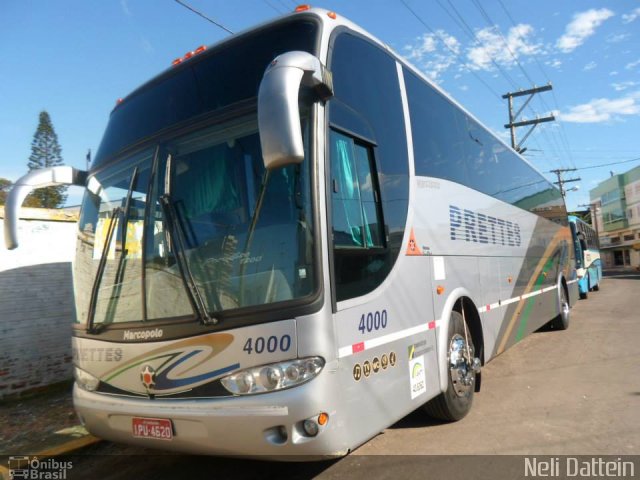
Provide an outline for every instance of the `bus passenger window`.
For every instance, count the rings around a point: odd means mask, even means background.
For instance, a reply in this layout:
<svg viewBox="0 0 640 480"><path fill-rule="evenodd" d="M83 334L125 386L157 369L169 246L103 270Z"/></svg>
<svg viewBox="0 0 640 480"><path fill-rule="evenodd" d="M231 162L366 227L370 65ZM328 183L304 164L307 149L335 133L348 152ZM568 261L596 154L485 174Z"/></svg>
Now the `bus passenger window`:
<svg viewBox="0 0 640 480"><path fill-rule="evenodd" d="M358 144L352 139L335 131L331 131L331 175L333 230L334 245L338 247L357 248L366 248L383 247L382 224L380 223L377 187L372 171L372 161L369 149L365 146Z"/></svg>
<svg viewBox="0 0 640 480"><path fill-rule="evenodd" d="M330 136L331 174L330 178L333 246L334 250L334 271L336 300L339 301L363 295L371 291L383 282L390 268L389 252L382 214L378 181L371 147L359 142L348 136L331 130Z"/></svg>

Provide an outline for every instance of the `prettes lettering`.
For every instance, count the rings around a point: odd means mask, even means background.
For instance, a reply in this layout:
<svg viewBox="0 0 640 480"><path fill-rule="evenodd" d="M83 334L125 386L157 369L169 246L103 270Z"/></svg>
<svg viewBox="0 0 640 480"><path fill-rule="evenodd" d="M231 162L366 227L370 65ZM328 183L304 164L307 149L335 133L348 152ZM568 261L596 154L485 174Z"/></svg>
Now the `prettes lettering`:
<svg viewBox="0 0 640 480"><path fill-rule="evenodd" d="M460 240L478 243L511 246L521 246L520 226L517 223L465 209L451 205L449 206L450 220L450 236L451 240Z"/></svg>

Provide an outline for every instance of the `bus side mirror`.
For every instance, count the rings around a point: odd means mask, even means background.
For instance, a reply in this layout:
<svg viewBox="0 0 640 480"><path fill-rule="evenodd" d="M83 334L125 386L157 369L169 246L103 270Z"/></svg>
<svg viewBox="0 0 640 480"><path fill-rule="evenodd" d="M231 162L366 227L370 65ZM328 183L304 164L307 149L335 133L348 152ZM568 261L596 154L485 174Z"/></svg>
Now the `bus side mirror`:
<svg viewBox="0 0 640 480"><path fill-rule="evenodd" d="M59 185L68 185L85 186L88 172L79 170L69 166L59 166L42 169L33 170L16 181L7 198L5 206L4 235L6 248L10 250L15 249L18 245L17 227L19 216L19 210L23 202L29 193L35 189Z"/></svg>
<svg viewBox="0 0 640 480"><path fill-rule="evenodd" d="M288 165L301 163L304 158L304 151L298 102L299 94L301 86L311 87L319 101L326 101L333 95L332 76L316 57L306 52L292 51L277 56L267 68L260 84L258 95L258 121L264 166L268 170Z"/></svg>

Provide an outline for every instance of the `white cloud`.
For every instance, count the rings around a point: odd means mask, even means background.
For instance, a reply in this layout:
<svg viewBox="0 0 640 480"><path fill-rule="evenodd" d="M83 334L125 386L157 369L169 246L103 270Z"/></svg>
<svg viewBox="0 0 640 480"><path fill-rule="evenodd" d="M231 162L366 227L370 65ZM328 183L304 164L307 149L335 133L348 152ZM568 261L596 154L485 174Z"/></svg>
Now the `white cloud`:
<svg viewBox="0 0 640 480"><path fill-rule="evenodd" d="M630 70L640 65L640 59L636 60L636 61L628 63L624 68Z"/></svg>
<svg viewBox="0 0 640 480"><path fill-rule="evenodd" d="M540 52L541 44L532 42L531 38L535 32L531 25L523 24L519 24L509 29L507 35L503 38L495 27L487 27L476 32L476 37L478 40L479 44L468 49L467 57L470 62L469 67L474 70L490 70L493 64L492 60L501 65L512 65L516 63L514 57L519 58L529 55L533 55Z"/></svg>
<svg viewBox="0 0 640 480"><path fill-rule="evenodd" d="M616 99L599 98L601 99L594 99L587 103L571 107L567 112L554 112L561 121L577 123L598 123L621 119L624 115L640 115L640 91L637 91Z"/></svg>
<svg viewBox="0 0 640 480"><path fill-rule="evenodd" d="M597 9L593 9L578 13L573 16L573 20L566 26L565 33L556 41L556 45L563 53L569 53L579 46L583 44L586 39L595 33L595 29L607 19L615 14L607 8Z"/></svg>
<svg viewBox="0 0 640 480"><path fill-rule="evenodd" d="M623 91L629 88L635 87L638 83L639 82L631 81L623 81L625 82L613 83L610 85L617 91Z"/></svg>
<svg viewBox="0 0 640 480"><path fill-rule="evenodd" d="M545 64L553 68L559 68L562 64L562 62L558 59L555 59L545 62Z"/></svg>
<svg viewBox="0 0 640 480"><path fill-rule="evenodd" d="M606 41L609 43L619 43L631 37L632 36L628 33L622 33L618 34L611 34L607 36Z"/></svg>
<svg viewBox="0 0 640 480"><path fill-rule="evenodd" d="M456 38L448 34L442 30L438 30L436 34L430 33L426 33L416 39L412 45L408 45L404 47L406 58L417 65L430 79L437 82L442 74L456 63L456 56L460 51L460 43Z"/></svg>
<svg viewBox="0 0 640 480"><path fill-rule="evenodd" d="M597 67L597 63L593 61L591 61L583 67L584 72L585 71L588 71L593 69Z"/></svg>
<svg viewBox="0 0 640 480"><path fill-rule="evenodd" d="M120 0L120 4L124 14L128 17L132 17L132 13L130 9L129 8L127 0Z"/></svg>
<svg viewBox="0 0 640 480"><path fill-rule="evenodd" d="M623 14L622 16L622 20L624 24L630 23L637 19L640 15L640 6L632 11L628 14Z"/></svg>
<svg viewBox="0 0 640 480"><path fill-rule="evenodd" d="M616 76L620 73L617 71L612 71L608 74L611 76Z"/></svg>

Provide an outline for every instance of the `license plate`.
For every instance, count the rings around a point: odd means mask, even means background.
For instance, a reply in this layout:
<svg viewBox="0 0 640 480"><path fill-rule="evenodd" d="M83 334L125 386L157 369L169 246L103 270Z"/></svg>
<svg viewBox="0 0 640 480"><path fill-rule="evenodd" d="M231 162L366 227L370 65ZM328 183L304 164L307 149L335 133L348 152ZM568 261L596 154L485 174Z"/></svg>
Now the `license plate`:
<svg viewBox="0 0 640 480"><path fill-rule="evenodd" d="M148 418L144 418L134 417L132 420L132 431L134 437L143 438L148 438L164 440L172 440L173 436L172 424L170 420L166 419Z"/></svg>

